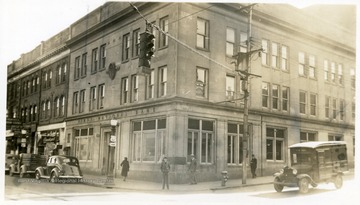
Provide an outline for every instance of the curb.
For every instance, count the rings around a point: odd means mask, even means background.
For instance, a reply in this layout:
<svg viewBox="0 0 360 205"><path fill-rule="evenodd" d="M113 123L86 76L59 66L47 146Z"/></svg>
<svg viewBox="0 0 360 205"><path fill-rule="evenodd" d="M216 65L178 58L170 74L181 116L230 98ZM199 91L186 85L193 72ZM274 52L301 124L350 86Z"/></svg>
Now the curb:
<svg viewBox="0 0 360 205"><path fill-rule="evenodd" d="M210 188L210 190L214 191L218 190L233 189L245 187L257 186L264 185L273 184L273 182L266 182L262 183L252 184L248 184L233 186L228 186L220 187Z"/></svg>

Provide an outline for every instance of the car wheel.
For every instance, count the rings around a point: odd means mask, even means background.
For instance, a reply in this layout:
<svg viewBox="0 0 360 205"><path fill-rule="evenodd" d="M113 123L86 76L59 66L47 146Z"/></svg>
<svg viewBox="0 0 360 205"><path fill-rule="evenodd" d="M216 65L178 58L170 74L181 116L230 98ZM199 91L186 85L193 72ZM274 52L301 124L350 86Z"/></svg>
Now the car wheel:
<svg viewBox="0 0 360 205"><path fill-rule="evenodd" d="M36 180L40 180L41 178L40 172L38 170L37 172L36 170L35 175Z"/></svg>
<svg viewBox="0 0 360 205"><path fill-rule="evenodd" d="M298 184L299 186L300 193L303 193L304 194L308 192L309 190L309 180L307 178L303 178L301 179L300 179Z"/></svg>
<svg viewBox="0 0 360 205"><path fill-rule="evenodd" d="M280 184L276 184L281 181L279 177L276 177L274 180L274 189L278 192L282 192L284 186Z"/></svg>
<svg viewBox="0 0 360 205"><path fill-rule="evenodd" d="M24 178L25 173L24 172L22 168L20 170L19 176L20 178Z"/></svg>
<svg viewBox="0 0 360 205"><path fill-rule="evenodd" d="M50 182L52 183L56 183L58 180L58 178L55 173L52 173L50 177Z"/></svg>
<svg viewBox="0 0 360 205"><path fill-rule="evenodd" d="M336 188L336 189L340 189L341 188L343 184L343 180L341 175L336 175L338 176L334 177L334 184Z"/></svg>

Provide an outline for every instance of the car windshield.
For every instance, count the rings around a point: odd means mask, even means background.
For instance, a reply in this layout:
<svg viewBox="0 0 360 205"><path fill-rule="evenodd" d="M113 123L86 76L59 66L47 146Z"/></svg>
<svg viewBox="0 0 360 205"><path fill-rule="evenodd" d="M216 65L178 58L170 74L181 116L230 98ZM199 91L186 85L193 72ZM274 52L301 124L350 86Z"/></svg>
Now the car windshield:
<svg viewBox="0 0 360 205"><path fill-rule="evenodd" d="M78 163L77 159L73 158L67 158L63 157L65 158L59 158L61 164L62 164L76 165L77 167Z"/></svg>

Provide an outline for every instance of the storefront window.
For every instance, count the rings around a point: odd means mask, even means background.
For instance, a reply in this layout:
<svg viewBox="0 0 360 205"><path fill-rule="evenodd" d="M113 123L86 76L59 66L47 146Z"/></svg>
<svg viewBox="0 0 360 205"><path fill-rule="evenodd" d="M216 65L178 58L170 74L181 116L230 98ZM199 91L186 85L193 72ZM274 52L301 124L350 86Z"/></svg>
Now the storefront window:
<svg viewBox="0 0 360 205"><path fill-rule="evenodd" d="M93 147L92 143L93 135L92 137L93 132L93 128L85 128L81 129L76 129L74 130L75 142L75 155L81 162L81 160L85 161L92 160L92 151Z"/></svg>
<svg viewBox="0 0 360 205"><path fill-rule="evenodd" d="M201 164L209 164L213 163L214 148L213 144L214 138L214 134L213 121L201 120L193 119L189 119L188 122L188 138L187 149L188 155L194 154L196 158L200 159Z"/></svg>
<svg viewBox="0 0 360 205"><path fill-rule="evenodd" d="M227 163L235 165L240 164L242 163L243 155L242 141L243 133L243 125L230 123L228 125L228 132L227 151Z"/></svg>
<svg viewBox="0 0 360 205"><path fill-rule="evenodd" d="M161 160L161 156L165 154L165 144L166 136L165 132L166 126L166 119L155 119L153 120L149 120L137 122L133 122L133 137L132 141L133 141L132 157L133 161L140 162L156 162Z"/></svg>

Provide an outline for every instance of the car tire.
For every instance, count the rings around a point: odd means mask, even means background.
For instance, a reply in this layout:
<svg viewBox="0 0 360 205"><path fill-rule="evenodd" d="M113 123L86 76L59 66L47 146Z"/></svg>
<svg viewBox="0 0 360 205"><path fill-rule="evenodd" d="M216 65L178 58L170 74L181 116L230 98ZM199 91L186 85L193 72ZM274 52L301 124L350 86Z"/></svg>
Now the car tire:
<svg viewBox="0 0 360 205"><path fill-rule="evenodd" d="M309 180L307 178L303 178L299 180L298 184L300 193L304 194L307 193L308 193L309 189Z"/></svg>
<svg viewBox="0 0 360 205"><path fill-rule="evenodd" d="M51 173L50 180L51 183L56 183L58 180L58 178L55 173Z"/></svg>
<svg viewBox="0 0 360 205"><path fill-rule="evenodd" d="M281 181L279 177L276 177L274 180L274 189L278 192L282 192L284 186L279 184L276 184Z"/></svg>
<svg viewBox="0 0 360 205"><path fill-rule="evenodd" d="M20 170L19 176L20 178L24 178L25 176L25 174L22 168Z"/></svg>
<svg viewBox="0 0 360 205"><path fill-rule="evenodd" d="M35 178L36 180L40 180L41 179L41 175L39 171L35 171Z"/></svg>
<svg viewBox="0 0 360 205"><path fill-rule="evenodd" d="M336 189L340 189L341 188L343 184L343 180L341 175L339 173L338 175L334 177L334 184L336 188Z"/></svg>

